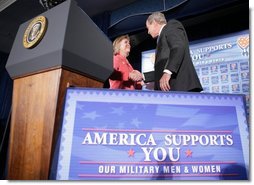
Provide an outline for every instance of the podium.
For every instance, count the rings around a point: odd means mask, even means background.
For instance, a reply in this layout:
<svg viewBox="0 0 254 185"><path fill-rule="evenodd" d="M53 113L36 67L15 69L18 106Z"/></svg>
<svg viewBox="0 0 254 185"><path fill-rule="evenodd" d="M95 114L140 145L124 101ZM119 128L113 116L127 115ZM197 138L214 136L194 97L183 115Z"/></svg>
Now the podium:
<svg viewBox="0 0 254 185"><path fill-rule="evenodd" d="M11 128L9 147L8 172L8 179L13 180L45 180L49 178L50 167L56 141L56 136L60 127L64 98L67 87L73 86L99 88L103 88L103 83L113 71L112 61L113 55L112 43L93 22L86 13L81 10L75 1L68 0L63 3L47 11L40 15L46 18L45 31L38 40L33 46L26 48L24 42L28 42L30 38L25 38L26 33L32 34L28 27L34 27L38 23L31 24L31 20L24 23L20 26L7 62L6 68L11 77L14 81L12 105Z"/></svg>

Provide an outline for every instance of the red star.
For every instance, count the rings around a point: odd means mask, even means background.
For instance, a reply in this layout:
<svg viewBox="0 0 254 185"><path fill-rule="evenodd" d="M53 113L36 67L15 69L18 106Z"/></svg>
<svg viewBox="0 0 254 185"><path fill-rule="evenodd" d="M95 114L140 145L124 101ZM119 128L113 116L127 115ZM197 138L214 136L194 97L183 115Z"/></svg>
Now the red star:
<svg viewBox="0 0 254 185"><path fill-rule="evenodd" d="M134 157L134 155L135 151L132 149L131 148L128 152L128 156L130 157Z"/></svg>
<svg viewBox="0 0 254 185"><path fill-rule="evenodd" d="M189 149L185 151L186 157L192 157L192 153L194 153Z"/></svg>

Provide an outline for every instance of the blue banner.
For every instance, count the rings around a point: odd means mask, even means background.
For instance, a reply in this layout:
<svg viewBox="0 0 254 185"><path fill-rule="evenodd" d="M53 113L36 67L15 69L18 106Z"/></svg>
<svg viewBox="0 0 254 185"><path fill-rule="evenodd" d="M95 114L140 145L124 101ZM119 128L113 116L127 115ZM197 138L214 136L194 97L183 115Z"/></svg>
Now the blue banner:
<svg viewBox="0 0 254 185"><path fill-rule="evenodd" d="M247 180L249 171L249 135L245 109L244 95L192 93L183 93L173 92L169 93L150 91L132 91L85 89L75 89L71 88L67 91L64 115L59 157L57 175L57 180L176 180L229 180L236 179Z"/></svg>

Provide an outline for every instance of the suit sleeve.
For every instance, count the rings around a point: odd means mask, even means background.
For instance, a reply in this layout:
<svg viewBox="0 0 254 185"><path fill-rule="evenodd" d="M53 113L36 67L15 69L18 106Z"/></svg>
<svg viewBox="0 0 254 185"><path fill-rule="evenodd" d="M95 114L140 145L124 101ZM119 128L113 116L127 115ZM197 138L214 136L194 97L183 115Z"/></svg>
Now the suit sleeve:
<svg viewBox="0 0 254 185"><path fill-rule="evenodd" d="M146 83L149 82L153 82L155 80L154 77L154 71L150 71L150 72L143 73L145 78L144 82Z"/></svg>
<svg viewBox="0 0 254 185"><path fill-rule="evenodd" d="M187 45L186 41L186 37L184 29L181 25L181 24L176 22L172 23L171 23L167 29L165 35L167 42L168 46L170 49L170 53L168 59L167 66L166 64L165 69L167 69L173 73L177 73L179 68L181 65L184 58L186 46Z"/></svg>

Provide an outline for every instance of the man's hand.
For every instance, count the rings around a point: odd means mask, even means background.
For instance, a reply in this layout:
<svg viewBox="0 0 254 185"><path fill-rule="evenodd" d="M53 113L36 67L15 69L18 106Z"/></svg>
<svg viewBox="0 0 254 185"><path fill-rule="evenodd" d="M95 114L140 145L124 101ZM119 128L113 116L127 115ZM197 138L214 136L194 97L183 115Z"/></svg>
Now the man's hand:
<svg viewBox="0 0 254 185"><path fill-rule="evenodd" d="M171 89L169 83L169 81L171 77L171 75L167 73L164 73L159 82L160 82L160 87L162 91L169 91Z"/></svg>

